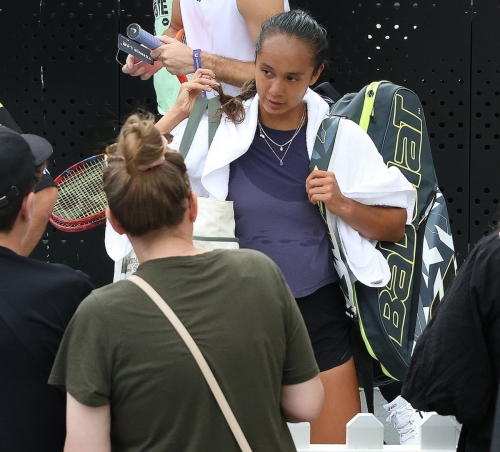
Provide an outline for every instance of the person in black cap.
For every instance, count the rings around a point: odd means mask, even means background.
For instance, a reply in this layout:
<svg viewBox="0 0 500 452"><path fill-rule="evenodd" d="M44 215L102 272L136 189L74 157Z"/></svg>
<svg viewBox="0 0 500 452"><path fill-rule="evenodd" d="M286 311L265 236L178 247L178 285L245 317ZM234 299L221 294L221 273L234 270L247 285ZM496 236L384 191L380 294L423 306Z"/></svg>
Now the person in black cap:
<svg viewBox="0 0 500 452"><path fill-rule="evenodd" d="M34 209L34 213L30 229L23 245L22 255L28 256L33 250L39 241L42 235L45 231L51 213L57 200L58 192L54 181L46 167L48 162L42 161L39 166L41 173L41 179L37 184L34 191L36 200ZM0 124L17 132L22 133L20 128L5 107L0 102ZM51 148L47 156L47 160L53 152Z"/></svg>
<svg viewBox="0 0 500 452"><path fill-rule="evenodd" d="M93 287L87 275L59 264L51 264L24 257L23 252L33 218L35 198L34 189L40 177L40 166L52 152L52 146L44 139L34 135L23 135L0 125L0 355L0 451L58 452L63 450L65 434L65 396L46 383L62 336L79 303L90 293Z"/></svg>

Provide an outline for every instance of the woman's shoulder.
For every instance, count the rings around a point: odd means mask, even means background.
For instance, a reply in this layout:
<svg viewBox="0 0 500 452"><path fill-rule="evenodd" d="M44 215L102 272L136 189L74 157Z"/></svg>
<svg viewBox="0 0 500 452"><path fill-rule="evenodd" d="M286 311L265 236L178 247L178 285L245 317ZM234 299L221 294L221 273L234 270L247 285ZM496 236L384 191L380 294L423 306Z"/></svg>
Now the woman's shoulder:
<svg viewBox="0 0 500 452"><path fill-rule="evenodd" d="M229 263L239 264L243 262L246 266L250 265L255 266L263 266L267 268L276 266L276 264L266 255L262 252L250 249L238 249L234 250L228 250L220 251L220 255L223 260Z"/></svg>
<svg viewBox="0 0 500 452"><path fill-rule="evenodd" d="M479 253L485 253L492 256L492 257L500 259L500 231L496 230L479 240L475 247Z"/></svg>
<svg viewBox="0 0 500 452"><path fill-rule="evenodd" d="M371 141L371 139L367 133L359 124L352 120L348 118L343 118L344 123L343 127L351 133L356 134L363 137Z"/></svg>
<svg viewBox="0 0 500 452"><path fill-rule="evenodd" d="M278 265L266 255L259 251L248 249L239 249L235 250L230 250L220 251L221 264L225 266L228 272L231 272L235 275L243 275L248 278L253 277L260 279L269 277L274 278L279 274L281 274Z"/></svg>
<svg viewBox="0 0 500 452"><path fill-rule="evenodd" d="M130 294L134 286L132 282L124 280L126 281L118 281L93 290L82 302L79 307L79 311L88 315L92 315L94 313L98 313L102 314L108 310L112 310L118 306L130 300Z"/></svg>
<svg viewBox="0 0 500 452"><path fill-rule="evenodd" d="M496 273L497 270L500 265L500 237L498 229L487 236L482 238L474 247L470 254L470 258L466 259L472 261L475 268L481 271L492 272Z"/></svg>

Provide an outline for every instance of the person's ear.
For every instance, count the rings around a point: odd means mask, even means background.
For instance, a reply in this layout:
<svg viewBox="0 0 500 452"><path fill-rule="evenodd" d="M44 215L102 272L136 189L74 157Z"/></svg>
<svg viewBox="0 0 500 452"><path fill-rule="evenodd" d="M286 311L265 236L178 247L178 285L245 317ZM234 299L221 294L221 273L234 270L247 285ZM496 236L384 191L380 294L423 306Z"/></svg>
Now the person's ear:
<svg viewBox="0 0 500 452"><path fill-rule="evenodd" d="M32 220L34 205L34 192L30 192L23 200L23 202L19 213L20 217L24 222L28 222L28 223Z"/></svg>
<svg viewBox="0 0 500 452"><path fill-rule="evenodd" d="M108 206L106 209L106 216L113 229L119 234L122 235L126 233L126 231L122 228L120 224L117 220Z"/></svg>
<svg viewBox="0 0 500 452"><path fill-rule="evenodd" d="M189 208L188 206L189 212L189 219L191 223L194 223L197 217L198 209L197 196L195 192L191 190L189 198Z"/></svg>
<svg viewBox="0 0 500 452"><path fill-rule="evenodd" d="M323 63L319 68L315 74L314 73L309 84L311 86L316 83L316 82L320 76L323 71L325 67L325 66Z"/></svg>

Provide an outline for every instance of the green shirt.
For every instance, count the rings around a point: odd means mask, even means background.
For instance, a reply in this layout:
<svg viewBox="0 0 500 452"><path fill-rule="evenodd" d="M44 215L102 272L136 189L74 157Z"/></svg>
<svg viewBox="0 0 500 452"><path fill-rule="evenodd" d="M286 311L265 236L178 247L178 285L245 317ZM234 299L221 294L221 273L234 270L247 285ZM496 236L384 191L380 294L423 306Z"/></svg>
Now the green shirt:
<svg viewBox="0 0 500 452"><path fill-rule="evenodd" d="M239 451L237 444L196 362L183 342L160 310L139 288L129 281L121 281L95 291L83 301L69 325L62 342L49 382L64 388L81 403L95 407L111 404L111 436L113 451ZM253 450L258 451L294 451L295 447L280 408L280 389L283 384L297 384L313 378L318 371L307 332L296 303L278 267L263 254L250 250L223 251L218 250L195 256L166 258L148 261L140 266L136 274L151 284L168 303L186 327L206 358Z"/></svg>
<svg viewBox="0 0 500 452"><path fill-rule="evenodd" d="M160 114L164 115L174 103L179 92L180 84L176 76L172 75L164 68L163 68L154 75L153 80L157 98L158 110ZM153 0L153 11L155 19L154 27L156 35L162 35L166 29L170 26L172 11L172 0Z"/></svg>

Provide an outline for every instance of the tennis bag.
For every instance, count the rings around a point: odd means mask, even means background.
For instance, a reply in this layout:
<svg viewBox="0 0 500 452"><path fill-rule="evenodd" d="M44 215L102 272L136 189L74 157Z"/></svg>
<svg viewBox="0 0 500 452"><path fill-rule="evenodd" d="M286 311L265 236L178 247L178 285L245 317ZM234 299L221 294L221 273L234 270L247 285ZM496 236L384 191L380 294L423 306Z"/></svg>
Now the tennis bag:
<svg viewBox="0 0 500 452"><path fill-rule="evenodd" d="M385 81L372 83L357 93L347 94L331 105L329 114L318 131L310 168L327 170L334 146L339 117L345 117L357 123L368 133L388 166L396 166L418 191L412 223L406 226L404 237L398 243L378 242L377 247L388 262L391 273L390 282L384 288L372 288L351 280L348 270L339 274L348 306L353 306L353 310L367 355L380 364L381 374L374 373L375 385L386 384L394 380L404 381L406 375L414 345L449 283L456 273L456 263L453 242L445 200L439 190L422 105L416 94L410 90ZM336 244L334 231L329 231L333 246L334 261L339 269L339 260L343 260L341 252ZM323 83L315 89L320 93L336 93ZM373 383L364 386L367 391ZM356 360L357 371L362 373Z"/></svg>

